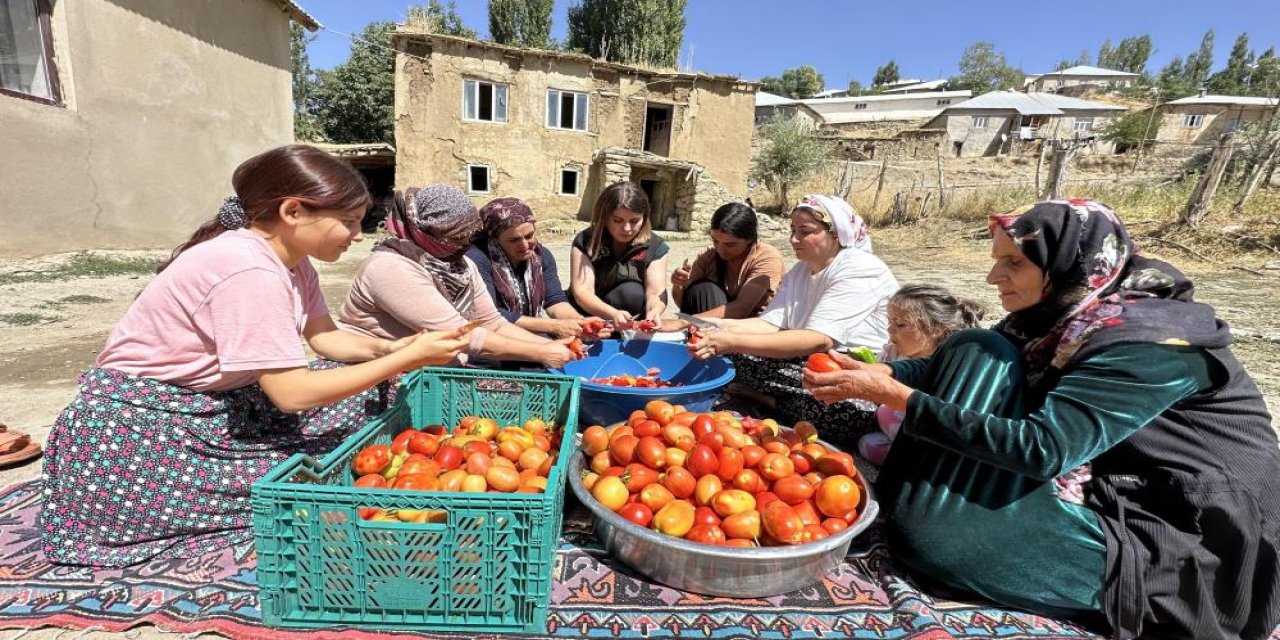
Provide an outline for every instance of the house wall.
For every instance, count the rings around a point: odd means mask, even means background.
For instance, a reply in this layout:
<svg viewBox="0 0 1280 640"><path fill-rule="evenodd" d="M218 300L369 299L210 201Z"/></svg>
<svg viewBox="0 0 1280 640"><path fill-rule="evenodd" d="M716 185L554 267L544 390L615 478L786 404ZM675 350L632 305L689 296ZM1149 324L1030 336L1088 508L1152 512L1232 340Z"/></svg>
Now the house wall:
<svg viewBox="0 0 1280 640"><path fill-rule="evenodd" d="M398 39L396 95L397 187L443 182L466 188L468 164L490 165L491 193L471 195L479 206L495 197L514 196L526 201L543 218L586 216L599 190L608 185L595 153L606 147L641 148L647 101L674 106L669 157L699 163L710 177L737 194L745 191L754 118L754 87L704 78L667 80L637 71L621 70L583 59L545 56L536 52L502 49L464 41L411 37ZM471 78L508 85L508 121L504 124L462 120L462 81ZM549 129L545 124L548 88L586 92L590 97L588 132ZM580 196L556 195L561 167L581 168L584 191Z"/></svg>
<svg viewBox="0 0 1280 640"><path fill-rule="evenodd" d="M826 119L844 123L882 121L907 121L919 119L922 112L929 112L926 117L950 105L959 104L969 98L963 95L951 96L941 96L935 94L912 94L888 97L882 96L867 96L866 101L855 98L841 98L837 100L815 100L805 103ZM939 100L948 101L943 105L938 105ZM866 105L862 109L857 108L858 104Z"/></svg>
<svg viewBox="0 0 1280 640"><path fill-rule="evenodd" d="M0 237L0 254L17 256L93 248L146 248L175 246L215 213L221 200L231 192L230 175L235 166L250 155L293 140L288 16L272 0L229 0L177 3L166 0L81 0L53 3L52 37L65 106L51 106L0 94L0 124L5 152L0 154L0 215L6 230Z"/></svg>
<svg viewBox="0 0 1280 640"><path fill-rule="evenodd" d="M947 143L943 152L950 157L971 157L996 155L1002 143L1001 134L1008 134L1011 126L1016 120L1016 116L1012 114L1003 115L993 114L985 114L987 121L985 128L974 127L974 114L946 114L934 120L945 120L945 127L947 134ZM960 144L960 153L956 152L956 143ZM929 128L938 128L936 124L930 123Z"/></svg>
<svg viewBox="0 0 1280 640"><path fill-rule="evenodd" d="M1161 124L1155 140L1159 142L1198 144L1214 144L1222 134L1233 128L1264 120L1271 115L1273 108L1257 105L1166 105L1159 107ZM1200 126L1188 127L1184 125L1187 115L1204 115Z"/></svg>

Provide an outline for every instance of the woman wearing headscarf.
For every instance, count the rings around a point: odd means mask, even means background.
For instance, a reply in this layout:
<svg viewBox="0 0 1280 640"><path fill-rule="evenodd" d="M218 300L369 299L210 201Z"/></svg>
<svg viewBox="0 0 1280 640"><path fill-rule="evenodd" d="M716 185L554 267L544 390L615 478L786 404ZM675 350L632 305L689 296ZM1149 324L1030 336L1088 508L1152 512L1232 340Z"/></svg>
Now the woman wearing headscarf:
<svg viewBox="0 0 1280 640"><path fill-rule="evenodd" d="M688 348L698 359L729 354L738 370L730 392L761 402L789 423L805 419L814 423L826 438L852 447L858 436L874 427L874 405L850 402L829 406L816 400L800 384L805 357L841 346L864 346L880 352L888 338L887 302L899 287L888 267L871 252L871 241L865 223L842 198L809 194L792 209L790 243L798 261L783 278L779 290L762 315L756 318L717 321L723 328L700 333L689 342Z"/></svg>
<svg viewBox="0 0 1280 640"><path fill-rule="evenodd" d="M1280 620L1280 565L1276 564L1280 521L1280 450L1261 394L1229 348L1232 336L1210 306L1193 301L1191 281L1169 264L1139 256L1123 225L1109 208L1090 200L1041 202L1019 213L990 218L995 263L988 276L1008 314L993 330L966 330L952 336L930 358L870 366L840 358L844 372L805 374L805 386L824 402L863 397L906 412L901 429L877 483L896 557L921 576L1002 604L1107 627L1116 638L1267 638Z"/></svg>
<svg viewBox="0 0 1280 640"><path fill-rule="evenodd" d="M465 360L535 362L549 368L561 367L573 357L565 344L539 336L510 323L499 314L474 263L463 255L481 228L481 217L465 193L452 185L436 184L419 189L410 189L396 199L396 209L387 217L387 226L393 237L381 242L359 266L339 314L342 329L374 337L397 339L426 329L441 330L464 326L475 320L483 323L472 333Z"/></svg>
<svg viewBox="0 0 1280 640"><path fill-rule="evenodd" d="M561 284L555 259L551 252L537 240L535 215L527 204L517 198L506 197L492 200L480 210L483 232L465 254L475 264L489 294L503 317L522 329L559 338L582 337L584 323L588 320L570 304Z"/></svg>

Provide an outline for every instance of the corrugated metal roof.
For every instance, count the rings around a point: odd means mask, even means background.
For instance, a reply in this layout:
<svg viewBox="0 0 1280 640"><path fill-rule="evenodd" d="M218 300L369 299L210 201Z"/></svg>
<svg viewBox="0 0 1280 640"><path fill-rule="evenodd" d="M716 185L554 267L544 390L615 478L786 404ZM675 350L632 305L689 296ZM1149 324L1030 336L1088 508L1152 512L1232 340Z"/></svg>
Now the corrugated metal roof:
<svg viewBox="0 0 1280 640"><path fill-rule="evenodd" d="M1026 93L1011 91L993 91L958 104L951 105L945 111L964 110L1014 111L1022 115L1062 115L1065 110L1082 111L1125 111L1125 107L1101 103L1050 93Z"/></svg>
<svg viewBox="0 0 1280 640"><path fill-rule="evenodd" d="M792 104L796 102L795 100L763 91L757 91L755 97L755 106L775 106Z"/></svg>
<svg viewBox="0 0 1280 640"><path fill-rule="evenodd" d="M1035 77L1056 76L1088 76L1111 77L1137 77L1139 74L1085 65L1077 65L1061 70L1040 74Z"/></svg>
<svg viewBox="0 0 1280 640"><path fill-rule="evenodd" d="M935 90L946 84L947 79L938 79L926 82L916 81L912 83L899 85L897 84L891 84L894 88L885 90L883 93L888 94L893 93L916 92Z"/></svg>
<svg viewBox="0 0 1280 640"><path fill-rule="evenodd" d="M927 119L932 119L942 112L942 107L930 109L897 109L889 111L849 111L830 113L821 113L824 123L831 124L842 124L862 122L876 122L907 121Z"/></svg>
<svg viewBox="0 0 1280 640"><path fill-rule="evenodd" d="M1232 105L1265 106L1275 106L1280 99L1274 98L1243 96L1204 95L1206 96L1191 96L1168 102L1169 105Z"/></svg>

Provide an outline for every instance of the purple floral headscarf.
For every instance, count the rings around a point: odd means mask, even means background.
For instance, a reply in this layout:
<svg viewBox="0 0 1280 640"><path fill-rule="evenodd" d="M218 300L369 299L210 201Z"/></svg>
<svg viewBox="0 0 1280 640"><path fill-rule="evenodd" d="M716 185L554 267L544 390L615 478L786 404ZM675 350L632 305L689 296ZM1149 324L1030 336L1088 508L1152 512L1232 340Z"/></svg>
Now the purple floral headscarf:
<svg viewBox="0 0 1280 640"><path fill-rule="evenodd" d="M480 214L487 238L484 248L493 266L494 284L500 303L508 310L520 312L523 316L536 317L540 315L546 295L546 288L540 251L536 248L526 263L523 273L523 288L516 268L500 245L499 236L510 228L535 221L533 212L524 202L516 198L506 197L493 200L481 209Z"/></svg>
<svg viewBox="0 0 1280 640"><path fill-rule="evenodd" d="M419 189L408 188L403 194L397 194L396 210L387 219L388 230L396 237L380 244L375 250L394 251L415 259L432 277L438 289L462 315L469 317L474 299L474 294L469 264L463 256L465 249L481 227L480 217L473 203L461 189L451 185L435 184Z"/></svg>

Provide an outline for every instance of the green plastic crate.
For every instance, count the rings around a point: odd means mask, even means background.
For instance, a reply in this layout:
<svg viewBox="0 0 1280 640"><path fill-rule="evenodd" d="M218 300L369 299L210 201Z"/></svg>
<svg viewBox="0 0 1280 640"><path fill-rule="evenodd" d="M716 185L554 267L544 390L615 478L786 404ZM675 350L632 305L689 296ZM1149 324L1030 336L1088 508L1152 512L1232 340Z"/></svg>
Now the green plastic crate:
<svg viewBox="0 0 1280 640"><path fill-rule="evenodd" d="M253 485L251 498L258 558L257 574L264 623L280 627L356 626L370 628L492 632L545 632L554 552L562 520L566 470L575 442L579 385L577 378L556 375L431 368L408 374L395 405L320 460L296 454ZM501 427L535 417L553 421L565 431L559 457L550 474L545 494L412 492L352 487L351 460L365 445L388 444L402 429L439 423L451 426L468 414L495 419ZM447 511L447 522L438 524L363 521L356 514L361 507Z"/></svg>

